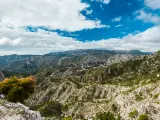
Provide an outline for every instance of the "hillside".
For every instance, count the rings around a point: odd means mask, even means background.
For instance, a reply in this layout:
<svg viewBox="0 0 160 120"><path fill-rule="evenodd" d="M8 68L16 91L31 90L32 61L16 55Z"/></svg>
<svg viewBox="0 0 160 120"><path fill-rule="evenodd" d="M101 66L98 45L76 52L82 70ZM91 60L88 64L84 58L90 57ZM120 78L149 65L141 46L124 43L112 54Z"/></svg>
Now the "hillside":
<svg viewBox="0 0 160 120"><path fill-rule="evenodd" d="M9 65L5 66L6 69L1 71L6 75L6 77L15 75L16 74L21 76L21 74L32 73L36 71L36 87L33 94L24 102L31 110L40 112L41 116L48 120L58 120L62 119L67 120L82 120L86 119L101 120L107 120L105 119L114 120L160 120L160 111L160 96L159 98L160 90L160 53L158 52L154 54L148 54L143 53L137 54L137 51L131 51L135 54L129 54L123 51L119 51L89 50L83 50L81 51L71 51L55 53L51 53L41 56L36 56L29 58L23 60L15 61ZM8 110L10 115L19 114L19 107L17 112L10 112L14 106L11 106ZM13 71L11 70L7 71L7 66L10 66L11 64ZM22 65L27 63L27 67ZM42 119L41 117L36 120ZM26 114L31 114L27 112ZM25 120L27 118L22 118ZM20 73L20 69L22 72ZM34 117L38 115L34 115ZM4 106L3 104L0 105Z"/></svg>
<svg viewBox="0 0 160 120"><path fill-rule="evenodd" d="M110 65L106 65L88 68L84 69L77 67L68 68L64 69L45 69L37 74L37 86L33 95L26 101L31 108L35 110L39 110L43 116L48 117L55 117L55 113L51 114L44 113L43 110L47 111L49 108L55 109L50 106L53 100L58 102L63 105L58 109L57 113L63 112L63 115L67 117L71 117L76 120L79 119L85 119L94 118L97 113L101 113L110 112L116 117L120 117L125 120L136 120L142 117L147 117L147 119L141 119L144 120L160 120L160 111L159 113L160 105L160 100L159 96L160 92L160 56L159 51L153 55L141 56L135 57L126 61L122 61Z"/></svg>

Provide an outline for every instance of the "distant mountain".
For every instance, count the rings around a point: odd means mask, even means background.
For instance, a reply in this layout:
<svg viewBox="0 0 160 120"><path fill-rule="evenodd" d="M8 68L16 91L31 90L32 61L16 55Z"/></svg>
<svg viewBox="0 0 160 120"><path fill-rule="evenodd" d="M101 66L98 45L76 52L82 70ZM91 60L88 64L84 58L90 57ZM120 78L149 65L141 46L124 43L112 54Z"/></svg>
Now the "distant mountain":
<svg viewBox="0 0 160 120"><path fill-rule="evenodd" d="M48 67L69 67L76 66L85 68L92 67L96 67L96 66L109 64L120 61L124 61L133 58L134 56L141 55L147 55L152 53L146 53L136 50L132 51L128 51L110 50L96 50L88 49L86 50L73 50L62 52L53 52L43 55L14 55L0 56L0 69L3 70L13 72L30 73L28 74L36 72L38 70Z"/></svg>
<svg viewBox="0 0 160 120"><path fill-rule="evenodd" d="M0 68L12 63L16 61L18 61L23 60L28 58L35 57L35 55L20 55L12 54L14 55L10 55L0 56Z"/></svg>
<svg viewBox="0 0 160 120"><path fill-rule="evenodd" d="M78 50L72 50L61 52L51 52L48 54L47 55L51 54L54 55L62 55L69 54L74 55L81 54L85 54L93 52L105 52L115 54L125 54L140 55L148 55L153 53L151 52L143 52L139 50L112 50L98 49L80 49Z"/></svg>

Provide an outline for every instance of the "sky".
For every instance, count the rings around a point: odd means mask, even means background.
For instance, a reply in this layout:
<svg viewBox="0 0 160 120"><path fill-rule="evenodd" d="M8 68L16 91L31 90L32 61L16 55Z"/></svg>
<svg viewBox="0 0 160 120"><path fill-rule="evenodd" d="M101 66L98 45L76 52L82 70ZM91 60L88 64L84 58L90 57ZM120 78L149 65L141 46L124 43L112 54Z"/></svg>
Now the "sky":
<svg viewBox="0 0 160 120"><path fill-rule="evenodd" d="M139 50L147 52L152 52L160 50L160 0L0 0L0 55L17 54L45 54L51 52L72 50L81 49L96 49L119 50Z"/></svg>

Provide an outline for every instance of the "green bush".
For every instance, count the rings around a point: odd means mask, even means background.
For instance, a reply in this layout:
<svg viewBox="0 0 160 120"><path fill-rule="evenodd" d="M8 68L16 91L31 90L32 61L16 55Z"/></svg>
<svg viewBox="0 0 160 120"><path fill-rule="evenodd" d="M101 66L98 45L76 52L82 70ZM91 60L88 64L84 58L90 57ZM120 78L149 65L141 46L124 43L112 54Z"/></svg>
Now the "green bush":
<svg viewBox="0 0 160 120"><path fill-rule="evenodd" d="M159 95L160 94L155 94L154 97L154 99L157 99Z"/></svg>
<svg viewBox="0 0 160 120"><path fill-rule="evenodd" d="M120 115L118 118L115 117L113 113L109 112L104 112L106 113L97 113L95 118L93 119L96 120L119 120L120 119Z"/></svg>
<svg viewBox="0 0 160 120"><path fill-rule="evenodd" d="M158 53L159 54L160 54L160 50L156 52Z"/></svg>
<svg viewBox="0 0 160 120"><path fill-rule="evenodd" d="M135 118L138 114L138 111L137 110L133 110L133 111L129 113L129 117L131 118Z"/></svg>
<svg viewBox="0 0 160 120"><path fill-rule="evenodd" d="M149 120L149 116L146 114L142 114L140 115L138 120Z"/></svg>
<svg viewBox="0 0 160 120"><path fill-rule="evenodd" d="M67 117L63 118L63 120L72 120L72 118L70 117Z"/></svg>
<svg viewBox="0 0 160 120"><path fill-rule="evenodd" d="M118 108L117 107L115 104L112 104L112 109L114 112L117 111Z"/></svg>
<svg viewBox="0 0 160 120"><path fill-rule="evenodd" d="M143 100L142 93L137 94L135 95L136 101L140 101Z"/></svg>
<svg viewBox="0 0 160 120"><path fill-rule="evenodd" d="M62 106L59 102L53 101L49 101L51 102L47 102L39 106L37 110L40 111L41 115L45 117L54 117L52 116L60 117L62 113Z"/></svg>
<svg viewBox="0 0 160 120"><path fill-rule="evenodd" d="M67 104L65 105L62 106L62 111L67 111L69 106Z"/></svg>
<svg viewBox="0 0 160 120"><path fill-rule="evenodd" d="M8 79L8 78L1 82L0 83L0 93L5 94L7 99L10 101L15 102L23 102L24 100L24 99L28 98L31 93L33 93L35 85L35 79L32 75L31 77L23 78L12 77Z"/></svg>

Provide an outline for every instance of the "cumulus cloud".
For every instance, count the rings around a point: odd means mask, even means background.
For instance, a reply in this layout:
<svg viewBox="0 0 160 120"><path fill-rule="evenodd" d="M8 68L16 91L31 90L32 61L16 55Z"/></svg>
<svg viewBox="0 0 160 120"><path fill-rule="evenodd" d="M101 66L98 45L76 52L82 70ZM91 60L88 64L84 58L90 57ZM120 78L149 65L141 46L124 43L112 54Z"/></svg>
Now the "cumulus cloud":
<svg viewBox="0 0 160 120"><path fill-rule="evenodd" d="M56 33L52 33L41 30L38 30L38 32L28 32L21 29L20 28L12 29L9 28L5 29L0 28L0 50L0 54L8 54L12 53L23 54L44 54L53 51L62 51L80 49L94 49L99 48L110 49L125 50L138 49L144 51L156 51L159 49L160 43L160 39L159 41L160 36L159 32L160 30L160 26L158 26L149 29L143 32L138 33L134 34L129 34L122 38L117 38L105 39L97 41L88 41L86 42L78 41L72 38L64 37L61 36ZM19 38L20 36L20 40L16 40ZM5 38L2 36L6 36ZM19 42L16 41L21 41ZM6 51L4 52L1 51Z"/></svg>
<svg viewBox="0 0 160 120"><path fill-rule="evenodd" d="M79 12L86 9L90 6L86 3L82 3L81 0L24 0L26 1L18 0L0 0L0 26L17 27L21 27L30 25L33 26L44 26L49 27L53 29L58 29L72 31L76 31L84 29L88 29L104 27L106 26L102 25L101 26L101 22L98 19L97 21L85 19L87 18L81 14Z"/></svg>
<svg viewBox="0 0 160 120"><path fill-rule="evenodd" d="M160 16L159 16L156 14L149 13L144 11L145 10L139 10L141 11L137 11L137 17L136 18L140 20L143 20L145 22L150 22L155 24L159 24L160 22Z"/></svg>
<svg viewBox="0 0 160 120"><path fill-rule="evenodd" d="M145 0L145 4L149 7L155 10L156 9L160 9L160 0Z"/></svg>
<svg viewBox="0 0 160 120"><path fill-rule="evenodd" d="M10 45L13 46L17 46L21 44L21 39L19 38L11 40L11 39L4 37L1 39L0 40L0 45L5 45L6 46Z"/></svg>
<svg viewBox="0 0 160 120"><path fill-rule="evenodd" d="M26 31L24 28L27 26L44 26L48 28L65 30L72 31L78 31L84 29L102 28L105 27L109 28L109 25L102 25L100 20L89 20L83 15L79 13L85 9L87 14L92 14L93 11L86 9L90 6L86 3L82 3L81 0L30 0L23 1L21 0L0 0L0 54L15 54L13 53L20 54L44 54L53 51L62 51L80 49L94 49L98 48L123 50L138 49L144 51L155 51L159 49L160 43L160 33L159 35L160 27L158 25L160 22L160 18L158 15L145 12L144 10L137 12L137 19L142 20L146 22L151 22L156 24L157 26L149 29L145 31L127 35L122 38L115 38L105 39L97 41L89 41L85 42L79 41L73 38L60 36L60 35L54 32L49 32L39 29L38 31L32 32ZM100 3L108 4L111 0L95 0ZM121 21L122 17L121 16L113 19L112 21L117 22ZM152 7L147 0L146 1L146 5ZM120 24L114 27L120 27ZM157 5L155 8L153 9L158 9Z"/></svg>

